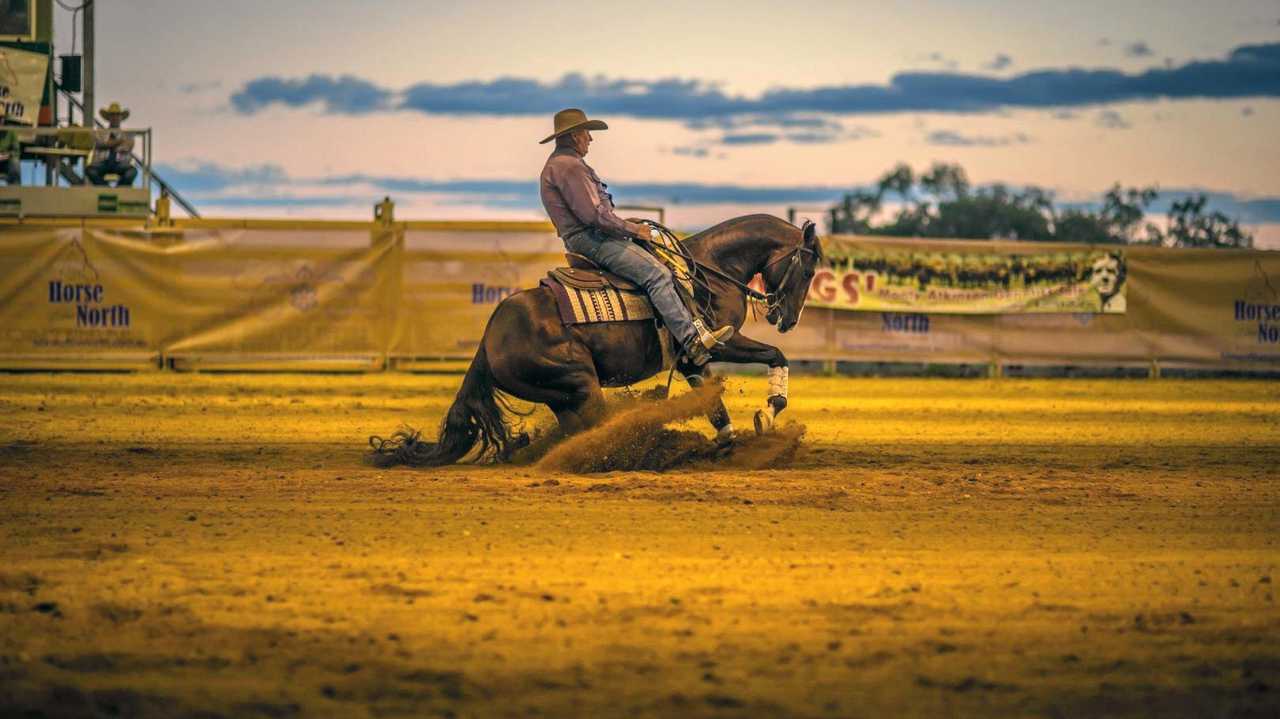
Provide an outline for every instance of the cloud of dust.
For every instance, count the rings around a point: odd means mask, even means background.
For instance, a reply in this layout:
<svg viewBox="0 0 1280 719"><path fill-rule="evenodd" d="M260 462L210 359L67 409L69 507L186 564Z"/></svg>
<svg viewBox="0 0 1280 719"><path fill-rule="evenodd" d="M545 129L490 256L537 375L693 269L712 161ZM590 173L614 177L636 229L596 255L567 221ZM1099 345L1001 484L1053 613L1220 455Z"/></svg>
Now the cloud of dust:
<svg viewBox="0 0 1280 719"><path fill-rule="evenodd" d="M764 436L744 435L728 446L721 446L699 432L669 429L665 425L707 415L716 405L725 390L721 382L712 382L702 387L664 401L623 400L612 405L606 420L590 430L565 438L557 433L529 448L537 456L536 467L541 470L580 473L645 470L660 471L691 465L753 469L789 463L801 448L804 426L796 424L785 425Z"/></svg>

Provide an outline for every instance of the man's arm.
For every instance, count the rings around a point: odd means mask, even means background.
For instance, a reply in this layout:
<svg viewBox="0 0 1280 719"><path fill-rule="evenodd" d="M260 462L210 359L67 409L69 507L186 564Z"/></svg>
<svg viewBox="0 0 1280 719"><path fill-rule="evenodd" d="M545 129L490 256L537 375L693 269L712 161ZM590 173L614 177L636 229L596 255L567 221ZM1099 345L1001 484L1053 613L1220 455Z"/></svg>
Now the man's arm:
<svg viewBox="0 0 1280 719"><path fill-rule="evenodd" d="M586 224L616 235L648 237L647 228L637 223L629 223L618 217L609 203L605 202L597 190L596 184L582 163L574 163L565 167L559 188L570 209L579 220Z"/></svg>

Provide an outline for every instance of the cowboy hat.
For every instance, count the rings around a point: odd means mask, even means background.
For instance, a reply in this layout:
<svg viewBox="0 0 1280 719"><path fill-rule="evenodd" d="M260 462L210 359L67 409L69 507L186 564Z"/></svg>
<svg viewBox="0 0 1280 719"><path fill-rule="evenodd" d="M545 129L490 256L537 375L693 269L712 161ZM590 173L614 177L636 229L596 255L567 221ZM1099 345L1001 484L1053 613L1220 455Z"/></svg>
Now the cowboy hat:
<svg viewBox="0 0 1280 719"><path fill-rule="evenodd" d="M118 102L114 102L109 106L101 109L100 114L103 118L108 120L113 116L119 116L122 121L128 118L130 114L129 110L125 109Z"/></svg>
<svg viewBox="0 0 1280 719"><path fill-rule="evenodd" d="M609 128L605 122L598 120L589 120L581 109L569 108L557 112L554 117L554 133L538 143L545 144L560 136L579 129L594 130L604 130Z"/></svg>

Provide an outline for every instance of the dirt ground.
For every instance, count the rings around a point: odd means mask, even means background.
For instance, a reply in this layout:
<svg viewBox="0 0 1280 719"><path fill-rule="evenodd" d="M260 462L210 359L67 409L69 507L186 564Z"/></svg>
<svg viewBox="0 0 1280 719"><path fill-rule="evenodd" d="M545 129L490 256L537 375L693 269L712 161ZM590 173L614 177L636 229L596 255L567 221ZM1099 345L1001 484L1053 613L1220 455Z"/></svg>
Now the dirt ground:
<svg viewBox="0 0 1280 719"><path fill-rule="evenodd" d="M1223 716L1275 717L1280 711L1280 612L1275 601L1280 557L1280 383L1238 381L933 380L793 378L788 419L806 428L800 450L751 471L707 462L666 472L571 473L532 467L457 466L438 470L376 469L360 463L369 433L387 434L404 421L432 429L461 380L459 376L152 375L0 375L0 716L290 717L295 716ZM764 398L764 378L729 378L726 397L740 429ZM712 435L702 421L680 425Z"/></svg>

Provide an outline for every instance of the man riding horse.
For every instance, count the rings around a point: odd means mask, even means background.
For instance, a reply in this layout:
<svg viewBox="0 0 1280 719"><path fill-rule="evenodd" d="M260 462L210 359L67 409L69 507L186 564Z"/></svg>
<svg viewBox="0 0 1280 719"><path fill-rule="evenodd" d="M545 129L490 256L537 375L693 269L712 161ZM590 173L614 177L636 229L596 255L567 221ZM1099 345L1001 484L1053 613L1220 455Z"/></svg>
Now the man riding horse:
<svg viewBox="0 0 1280 719"><path fill-rule="evenodd" d="M787 407L789 369L785 355L777 348L734 331L747 321L749 301L764 306L764 319L785 334L798 324L823 250L812 222L797 227L774 216L755 214L730 219L674 243L690 268L694 302L720 328L710 332L681 301L669 270L634 241L648 239L647 226L618 219L605 185L584 161L592 131L606 126L571 108L555 115L555 132L543 142L558 141L542 173L540 196L568 250L583 256L645 289L656 311L686 352L673 366L694 387L702 384L708 374L707 361L766 364L769 372L765 405L752 417L757 433L769 432L777 415ZM624 301L620 317L566 318L556 289L545 282L505 297L492 312L472 361L432 443L411 427L398 430L389 438L371 437L371 461L379 465L441 466L467 457L505 459L529 441L526 434L515 432L504 410L507 397L547 405L564 433L580 432L597 425L606 415L604 388L627 386L658 374L666 362L665 344L647 309L631 320ZM707 413L720 444L733 442L734 428L724 403L717 397ZM748 285L756 275L763 281L763 293Z"/></svg>
<svg viewBox="0 0 1280 719"><path fill-rule="evenodd" d="M605 130L609 126L604 121L588 119L582 110L569 108L554 115L554 132L540 143L556 141L556 147L547 160L540 177L540 196L545 209L568 251L584 256L602 268L635 283L644 289L658 314L692 363L701 366L711 358L709 352L729 339L735 333L732 325L709 330L701 319L694 317L676 291L671 271L652 254L633 242L633 238L647 239L651 236L647 226L618 218L606 185L584 159L592 139L591 130Z"/></svg>

